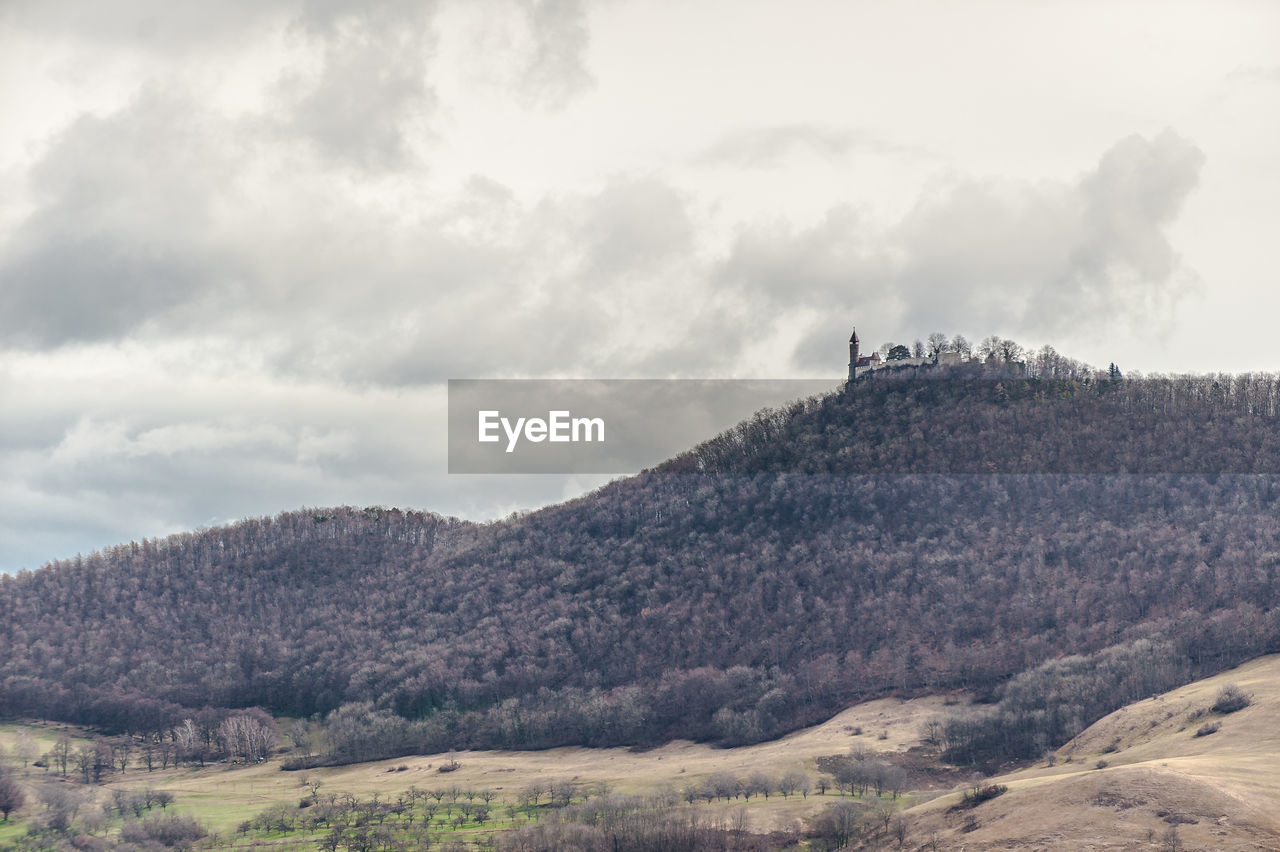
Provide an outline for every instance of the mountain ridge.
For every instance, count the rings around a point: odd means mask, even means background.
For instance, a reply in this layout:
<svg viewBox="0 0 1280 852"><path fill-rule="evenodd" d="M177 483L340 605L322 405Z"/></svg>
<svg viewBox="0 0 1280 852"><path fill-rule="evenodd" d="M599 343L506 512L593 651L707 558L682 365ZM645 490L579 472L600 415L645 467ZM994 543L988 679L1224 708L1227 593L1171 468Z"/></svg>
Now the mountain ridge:
<svg viewBox="0 0 1280 852"><path fill-rule="evenodd" d="M258 704L280 715L313 717L341 733L323 760L339 762L410 750L561 745L645 745L680 737L731 744L759 741L820 720L853 700L961 687L992 695L1012 676L1054 659L1148 639L1189 662L1169 672L1182 678L1280 647L1280 536L1271 521L1280 498L1280 442L1273 434L1280 387L1272 376L1130 379L1033 377L939 369L857 380L848 390L764 413L654 470L556 506L488 525L382 508L309 510L107 551L0 580L0 601L13 615L0 630L0 712L61 718L122 730L160 729L177 719ZM1036 447L1055 447L1063 464L1035 469Z"/></svg>

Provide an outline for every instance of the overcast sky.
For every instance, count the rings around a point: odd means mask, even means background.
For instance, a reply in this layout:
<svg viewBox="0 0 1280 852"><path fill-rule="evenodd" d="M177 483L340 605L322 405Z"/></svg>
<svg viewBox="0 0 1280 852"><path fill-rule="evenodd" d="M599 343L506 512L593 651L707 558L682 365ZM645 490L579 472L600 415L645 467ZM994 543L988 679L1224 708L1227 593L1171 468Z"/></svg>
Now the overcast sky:
<svg viewBox="0 0 1280 852"><path fill-rule="evenodd" d="M1010 337L1099 365L1146 372L1280 370L1276 241L1280 226L1280 5L1273 2L709 2L221 0L0 1L0 570L11 571L116 543L305 506L384 504L487 519L582 492L600 480L446 475L444 381L454 377L841 377L853 323L867 345L912 341L933 331Z"/></svg>

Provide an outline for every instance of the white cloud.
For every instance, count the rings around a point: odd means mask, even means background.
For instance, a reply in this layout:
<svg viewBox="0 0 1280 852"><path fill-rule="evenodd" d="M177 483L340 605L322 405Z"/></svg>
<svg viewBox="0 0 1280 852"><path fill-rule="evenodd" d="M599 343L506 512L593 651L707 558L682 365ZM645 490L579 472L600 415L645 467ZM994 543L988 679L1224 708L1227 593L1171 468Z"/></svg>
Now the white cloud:
<svg viewBox="0 0 1280 852"><path fill-rule="evenodd" d="M891 6L700 1L688 4L523 0L362 3L327 0L194 4L25 0L0 6L0 423L0 569L119 540L310 503L393 503L487 515L566 494L564 480L448 480L443 473L439 381L462 376L839 376L850 322L873 344L940 331L1008 335L1089 359L1123 348L1125 367L1161 370L1188 351L1160 338L1215 333L1198 348L1268 368L1266 236L1276 227L1280 140L1265 108L1274 83L1273 8L1234 6L1208 13L1133 2L1092 12L1070 3L999 3L978 12L922 2Z"/></svg>
<svg viewBox="0 0 1280 852"><path fill-rule="evenodd" d="M1039 339L1071 336L1084 324L1096 335L1131 326L1167 322L1178 302L1196 282L1196 272L1183 267L1166 234L1196 182L1205 156L1194 144L1168 130L1149 140L1135 135L1121 140L1102 154L1097 166L1070 183L1013 181L1000 178L950 178L929 188L899 223L882 230L846 205L832 209L818 224L798 230L784 223L744 230L717 274L723 286L763 299L770 313L826 309L795 354L801 367L813 367L829 358L826 345L849 320L826 319L832 314L877 322L885 336L920 337L933 330L1030 335Z"/></svg>

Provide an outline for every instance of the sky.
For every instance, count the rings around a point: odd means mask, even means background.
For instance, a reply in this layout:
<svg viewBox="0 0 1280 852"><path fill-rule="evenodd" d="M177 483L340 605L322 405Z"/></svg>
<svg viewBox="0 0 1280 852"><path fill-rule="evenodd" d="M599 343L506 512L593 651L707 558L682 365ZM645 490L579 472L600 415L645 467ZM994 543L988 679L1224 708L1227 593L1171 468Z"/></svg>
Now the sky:
<svg viewBox="0 0 1280 852"><path fill-rule="evenodd" d="M918 2L703 0L441 0L437 2L0 0L0 571L10 572L119 543L289 510L342 504L411 507L484 521L584 493L601 477L447 475L445 383L450 378L824 378L844 375L849 329L856 324L865 348L960 332L974 341L993 334L1128 372L1280 371L1273 327L1280 295L1272 250L1280 220L1280 5L1272 2Z"/></svg>

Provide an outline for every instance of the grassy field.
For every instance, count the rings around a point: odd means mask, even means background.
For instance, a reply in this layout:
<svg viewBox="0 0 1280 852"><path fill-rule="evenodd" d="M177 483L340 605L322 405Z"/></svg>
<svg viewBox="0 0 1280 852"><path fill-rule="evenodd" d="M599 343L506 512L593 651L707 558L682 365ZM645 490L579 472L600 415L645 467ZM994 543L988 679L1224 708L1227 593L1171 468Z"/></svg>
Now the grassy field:
<svg viewBox="0 0 1280 852"><path fill-rule="evenodd" d="M516 804L520 790L533 781L571 780L585 787L646 796L665 789L675 793L720 772L743 776L761 771L773 777L797 769L816 781L815 758L848 751L855 743L877 752L903 753L918 743L922 722L950 709L940 696L905 701L886 698L849 708L827 722L776 741L728 750L678 740L653 750L563 748L540 751L489 751L417 756L357 765L292 772L281 771L278 759L251 766L158 769L149 773L136 767L92 789L98 803L109 801L113 790L139 791L149 787L170 791L176 800L170 812L191 813L229 845L241 843L236 827L275 804L295 807L310 794L302 780L320 781L321 796L345 792L366 801L375 796L387 803L412 787L423 789L494 790L494 820L481 829L469 825L460 835L488 834L512 822L505 806ZM796 825L837 797L833 790L823 797L815 790L808 796L773 796L700 805L709 812L729 816L744 808L752 830L763 831ZM70 732L79 744L87 735L71 728L38 724L0 727L0 747L10 748L20 726L32 732L46 752L60 733ZM39 810L34 796L9 826L0 826L0 844L26 830L22 823ZM33 769L26 778L31 785L52 782L45 770ZM460 763L458 770L442 775L438 769L450 758ZM528 816L520 810L514 820L521 823ZM899 801L903 808L916 798ZM272 839L255 834L257 842Z"/></svg>
<svg viewBox="0 0 1280 852"><path fill-rule="evenodd" d="M1008 786L1008 793L969 811L947 811L960 800L958 792L912 808L918 832L973 850L1020 848L1051 849L1133 849L1172 848L1172 831L1184 849L1243 850L1280 850L1280 656L1273 655L1120 709L1089 727L1043 763L990 781ZM1226 715L1209 710L1220 690L1232 683L1251 696L1251 706ZM1218 730L1196 736L1205 725Z"/></svg>
<svg viewBox="0 0 1280 852"><path fill-rule="evenodd" d="M1124 708L1099 721L1041 763L995 779L941 773L892 805L909 819L912 839L905 848L969 849L1280 849L1280 656L1272 656ZM939 696L908 701L887 699L854 706L823 724L765 744L725 750L679 741L651 750L565 748L533 752L497 751L418 756L350 766L285 773L275 759L253 766L131 770L95 787L56 781L41 768L11 768L33 792L41 784L62 784L92 792L98 803L110 801L114 791L167 790L176 798L166 813L190 813L219 838L218 848L316 848L324 832L285 835L262 828L242 834L237 827L275 805L297 815L300 800L312 796L303 779L320 783L318 800L347 793L363 802L393 802L408 790L492 790L495 797L488 822L451 827L467 800L444 798L434 819L435 838L477 839L536 817L548 809L519 807L519 793L528 783L571 780L585 787L641 795L680 791L719 773L779 775L797 769L817 781L816 759L860 746L908 763L918 757L923 722L956 709ZM702 812L732 822L743 812L753 831L784 830L808 821L839 796L812 794L701 803ZM81 742L84 733L58 725L0 725L0 746L9 754L20 730L30 732L44 752L64 732ZM0 829L0 849L22 836L41 808L33 794L28 804ZM1233 683L1252 698L1249 706L1227 715L1210 710L1221 688ZM1008 791L973 808L956 809L963 792L979 782L1004 785ZM455 772L438 771L448 759L459 762ZM118 830L118 824L100 829L105 835Z"/></svg>

